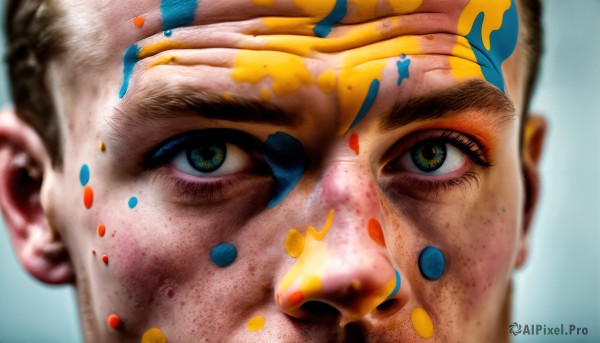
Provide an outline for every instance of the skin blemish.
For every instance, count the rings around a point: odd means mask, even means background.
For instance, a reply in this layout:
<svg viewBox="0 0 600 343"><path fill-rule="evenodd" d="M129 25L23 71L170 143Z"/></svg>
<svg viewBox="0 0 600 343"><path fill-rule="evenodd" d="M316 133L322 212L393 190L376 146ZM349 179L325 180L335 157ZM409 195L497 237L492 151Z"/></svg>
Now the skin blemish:
<svg viewBox="0 0 600 343"><path fill-rule="evenodd" d="M144 333L142 337L141 343L167 343L167 339L166 336L160 329L156 328L151 328Z"/></svg>
<svg viewBox="0 0 600 343"><path fill-rule="evenodd" d="M292 228L286 237L285 244L285 249L288 255L293 258L297 258L301 254L304 247L305 241L304 237L301 233Z"/></svg>
<svg viewBox="0 0 600 343"><path fill-rule="evenodd" d="M409 68L411 61L410 59L406 58L406 54L405 56L404 54L400 56L400 60L398 61L397 62L398 78L397 85L399 86L401 85L403 80L407 78L409 78Z"/></svg>
<svg viewBox="0 0 600 343"><path fill-rule="evenodd" d="M445 267L445 259L443 253L439 249L435 247L429 246L424 249L419 256L418 263L421 273L426 279L434 281L439 279L443 275Z"/></svg>
<svg viewBox="0 0 600 343"><path fill-rule="evenodd" d="M96 256L96 250L94 250L96 249L92 250L92 255L95 256Z"/></svg>
<svg viewBox="0 0 600 343"><path fill-rule="evenodd" d="M119 316L115 314L110 314L107 318L107 322L108 326L112 329L118 329L121 324L121 320Z"/></svg>
<svg viewBox="0 0 600 343"><path fill-rule="evenodd" d="M101 224L97 227L97 233L99 237L103 237L105 235L106 231L105 225Z"/></svg>
<svg viewBox="0 0 600 343"><path fill-rule="evenodd" d="M369 236L374 242L383 247L386 247L386 245L382 228L379 222L379 221L374 218L371 218L368 223L368 230Z"/></svg>
<svg viewBox="0 0 600 343"><path fill-rule="evenodd" d="M352 123L351 122L350 128L351 128L358 124L364 118L371 108L374 103L378 93L379 92L380 82L379 80L373 80L366 95L366 97L356 117Z"/></svg>
<svg viewBox="0 0 600 343"><path fill-rule="evenodd" d="M359 153L359 138L358 134L354 133L350 135L349 142L349 146L351 150L355 152L356 155L360 154Z"/></svg>
<svg viewBox="0 0 600 343"><path fill-rule="evenodd" d="M412 323L415 330L419 336L425 339L432 338L434 329L433 323L429 315L425 309L421 308L415 308L412 313L411 316Z"/></svg>
<svg viewBox="0 0 600 343"><path fill-rule="evenodd" d="M144 18L141 16L136 16L132 21L133 25L139 28L142 28L144 26L145 22Z"/></svg>
<svg viewBox="0 0 600 343"><path fill-rule="evenodd" d="M393 298L399 291L401 287L401 278L399 273L396 269L395 272L395 286L391 293L388 297L388 299Z"/></svg>
<svg viewBox="0 0 600 343"><path fill-rule="evenodd" d="M198 7L198 0L162 0L161 3L160 8L162 16L162 27L164 32L175 28L192 24L195 18L195 12Z"/></svg>
<svg viewBox="0 0 600 343"><path fill-rule="evenodd" d="M247 325L247 329L251 332L256 332L262 330L265 324L265 319L261 316L256 316L248 321Z"/></svg>
<svg viewBox="0 0 600 343"><path fill-rule="evenodd" d="M347 0L337 0L334 7L331 12L312 29L316 36L323 38L327 36L331 31L333 26L344 19L346 15L347 11Z"/></svg>
<svg viewBox="0 0 600 343"><path fill-rule="evenodd" d="M268 204L268 208L272 208L281 202L290 191L292 190L302 177L307 165L307 158L303 146L300 141L289 135L283 132L278 132L269 136L265 143L265 151L263 156L273 172L275 180L275 187L271 199Z"/></svg>
<svg viewBox="0 0 600 343"><path fill-rule="evenodd" d="M88 185L89 186L85 186L83 192L83 198L84 206L88 209L92 207L93 201L93 192L92 188Z"/></svg>
<svg viewBox="0 0 600 343"><path fill-rule="evenodd" d="M86 186L89 183L90 179L90 172L89 168L87 164L83 164L80 170L79 178L82 186Z"/></svg>
<svg viewBox="0 0 600 343"><path fill-rule="evenodd" d="M130 209L134 209L137 206L138 202L138 198L134 196L128 200L128 206Z"/></svg>
<svg viewBox="0 0 600 343"><path fill-rule="evenodd" d="M106 150L106 146L104 142L103 141L99 141L98 143L98 147L100 151L101 152L105 152Z"/></svg>
<svg viewBox="0 0 600 343"><path fill-rule="evenodd" d="M222 244L218 245L211 250L210 254L210 258L213 263L219 267L224 268L232 264L236 260L238 252L236 247L231 244L227 243Z"/></svg>
<svg viewBox="0 0 600 343"><path fill-rule="evenodd" d="M101 260L102 258L102 262L106 265L108 265L109 261L108 256L106 255L102 255Z"/></svg>

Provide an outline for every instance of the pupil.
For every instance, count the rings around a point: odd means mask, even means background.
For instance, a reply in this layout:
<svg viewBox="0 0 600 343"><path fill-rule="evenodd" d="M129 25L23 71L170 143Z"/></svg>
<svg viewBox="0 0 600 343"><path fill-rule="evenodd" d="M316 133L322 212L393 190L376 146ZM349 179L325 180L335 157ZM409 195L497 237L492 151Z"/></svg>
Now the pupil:
<svg viewBox="0 0 600 343"><path fill-rule="evenodd" d="M445 143L441 142L425 142L414 146L411 150L411 157L415 166L421 170L427 172L431 172L440 168L445 162L447 152Z"/></svg>
<svg viewBox="0 0 600 343"><path fill-rule="evenodd" d="M425 159L430 160L434 158L437 152L434 146L426 146L423 150L422 154Z"/></svg>
<svg viewBox="0 0 600 343"><path fill-rule="evenodd" d="M207 160L211 159L214 157L215 153L211 148L211 147L204 146L197 150L199 150L199 155L200 155L202 159Z"/></svg>

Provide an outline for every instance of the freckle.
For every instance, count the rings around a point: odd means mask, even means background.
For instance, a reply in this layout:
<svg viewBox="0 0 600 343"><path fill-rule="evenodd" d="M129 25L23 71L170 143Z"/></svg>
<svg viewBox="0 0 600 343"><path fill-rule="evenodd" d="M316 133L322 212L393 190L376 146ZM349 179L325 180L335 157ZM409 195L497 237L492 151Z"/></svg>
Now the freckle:
<svg viewBox="0 0 600 343"><path fill-rule="evenodd" d="M226 243L218 245L212 249L210 253L210 257L213 263L219 267L224 268L230 265L234 262L237 257L237 249L232 244Z"/></svg>
<svg viewBox="0 0 600 343"><path fill-rule="evenodd" d="M138 200L137 197L133 196L128 201L128 205L130 209L134 209L137 205L138 204Z"/></svg>
<svg viewBox="0 0 600 343"><path fill-rule="evenodd" d="M93 256L96 256L96 250L95 249L93 250L92 251Z"/></svg>
<svg viewBox="0 0 600 343"><path fill-rule="evenodd" d="M151 328L144 333L142 337L141 343L167 343L167 339L165 335L160 329L156 328Z"/></svg>
<svg viewBox="0 0 600 343"><path fill-rule="evenodd" d="M304 236L294 229L292 229L288 234L285 240L285 249L287 253L290 257L297 258L302 252L304 247L305 241Z"/></svg>
<svg viewBox="0 0 600 343"><path fill-rule="evenodd" d="M145 23L145 21L143 17L141 16L136 16L132 21L135 26L139 28L143 27Z"/></svg>
<svg viewBox="0 0 600 343"><path fill-rule="evenodd" d="M371 218L368 223L368 232L370 237L374 242L383 247L386 247L384 236L381 225L380 224L375 218Z"/></svg>
<svg viewBox="0 0 600 343"><path fill-rule="evenodd" d="M106 151L106 147L104 142L103 141L99 141L98 145L99 149L101 152L105 152Z"/></svg>
<svg viewBox="0 0 600 343"><path fill-rule="evenodd" d="M93 191L91 187L90 186L86 186L84 187L83 198L84 206L88 209L92 207L93 201Z"/></svg>
<svg viewBox="0 0 600 343"><path fill-rule="evenodd" d="M445 259L443 253L439 249L435 247L429 246L424 249L419 256L418 263L421 273L426 279L434 281L439 279L443 275L445 267Z"/></svg>
<svg viewBox="0 0 600 343"><path fill-rule="evenodd" d="M357 156L359 153L359 139L358 134L354 133L350 136L349 143L349 145L350 149L354 151Z"/></svg>
<svg viewBox="0 0 600 343"><path fill-rule="evenodd" d="M423 338L427 339L433 336L434 327L431 318L424 308L415 308L411 314L411 318L414 328L418 335Z"/></svg>
<svg viewBox="0 0 600 343"><path fill-rule="evenodd" d="M430 40L434 40L435 37L432 35L426 35L425 37L426 39L432 41Z"/></svg>
<svg viewBox="0 0 600 343"><path fill-rule="evenodd" d="M121 320L119 316L115 314L110 314L107 319L108 326L113 329L117 329L120 325L121 324Z"/></svg>
<svg viewBox="0 0 600 343"><path fill-rule="evenodd" d="M97 229L97 232L100 237L103 237L105 235L106 231L106 229L104 225L102 224L100 224Z"/></svg>
<svg viewBox="0 0 600 343"><path fill-rule="evenodd" d="M248 321L247 326L248 330L252 332L256 332L262 330L264 326L265 322L264 318L261 316L256 316Z"/></svg>
<svg viewBox="0 0 600 343"><path fill-rule="evenodd" d="M103 255L101 258L104 264L107 265L108 265L109 262L108 257L107 255Z"/></svg>

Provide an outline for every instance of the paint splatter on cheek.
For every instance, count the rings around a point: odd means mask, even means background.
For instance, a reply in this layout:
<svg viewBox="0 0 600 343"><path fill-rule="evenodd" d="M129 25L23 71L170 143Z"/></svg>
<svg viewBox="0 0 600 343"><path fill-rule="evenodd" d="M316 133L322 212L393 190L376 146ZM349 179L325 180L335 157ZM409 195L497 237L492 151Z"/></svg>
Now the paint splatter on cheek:
<svg viewBox="0 0 600 343"><path fill-rule="evenodd" d="M414 328L418 335L423 338L427 339L432 337L434 332L434 327L433 322L431 318L425 309L421 308L415 308L411 315L411 320Z"/></svg>
<svg viewBox="0 0 600 343"><path fill-rule="evenodd" d="M265 319L261 316L256 316L248 321L247 326L248 331L252 332L256 332L262 330L264 327L265 323Z"/></svg>
<svg viewBox="0 0 600 343"><path fill-rule="evenodd" d="M138 204L138 198L134 196L128 200L128 206L130 209L134 209Z"/></svg>
<svg viewBox="0 0 600 343"><path fill-rule="evenodd" d="M167 339L166 336L160 329L156 328L151 328L144 333L142 337L141 343L167 343Z"/></svg>
<svg viewBox="0 0 600 343"><path fill-rule="evenodd" d="M222 244L218 245L211 250L210 255L210 259L215 265L219 267L224 268L232 264L236 260L238 253L237 249L234 245L227 243Z"/></svg>
<svg viewBox="0 0 600 343"><path fill-rule="evenodd" d="M430 246L423 249L419 257L418 262L419 269L421 273L426 279L434 281L439 279L443 275L445 268L445 259L443 253L439 249L435 247Z"/></svg>

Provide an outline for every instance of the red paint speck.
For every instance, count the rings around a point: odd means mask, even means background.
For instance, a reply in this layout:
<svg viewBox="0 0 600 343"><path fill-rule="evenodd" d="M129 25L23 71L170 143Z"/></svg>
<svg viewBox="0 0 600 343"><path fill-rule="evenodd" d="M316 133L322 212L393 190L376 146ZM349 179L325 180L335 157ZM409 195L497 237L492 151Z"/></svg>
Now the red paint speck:
<svg viewBox="0 0 600 343"><path fill-rule="evenodd" d="M91 208L91 207L93 203L93 191L91 187L90 186L86 186L85 188L84 186L83 199L84 205L87 209Z"/></svg>
<svg viewBox="0 0 600 343"><path fill-rule="evenodd" d="M113 329L117 329L120 325L121 324L121 320L119 316L115 314L110 314L107 319L107 323L109 327Z"/></svg>
<svg viewBox="0 0 600 343"><path fill-rule="evenodd" d="M107 255L103 255L102 258L102 262L103 260L104 264L108 265L108 257Z"/></svg>
<svg viewBox="0 0 600 343"><path fill-rule="evenodd" d="M97 232L100 237L103 237L105 235L106 231L106 229L104 225L102 224L100 224L97 229Z"/></svg>
<svg viewBox="0 0 600 343"><path fill-rule="evenodd" d="M145 21L143 17L139 16L136 16L132 21L135 26L139 28L143 27L145 23Z"/></svg>
<svg viewBox="0 0 600 343"><path fill-rule="evenodd" d="M355 153L357 156L359 153L359 139L358 134L354 133L350 136L349 142L349 146Z"/></svg>
<svg viewBox="0 0 600 343"><path fill-rule="evenodd" d="M369 221L368 225L368 229L369 235L372 240L378 244L383 247L386 247L386 245L383 232L380 224L376 219L372 218Z"/></svg>

